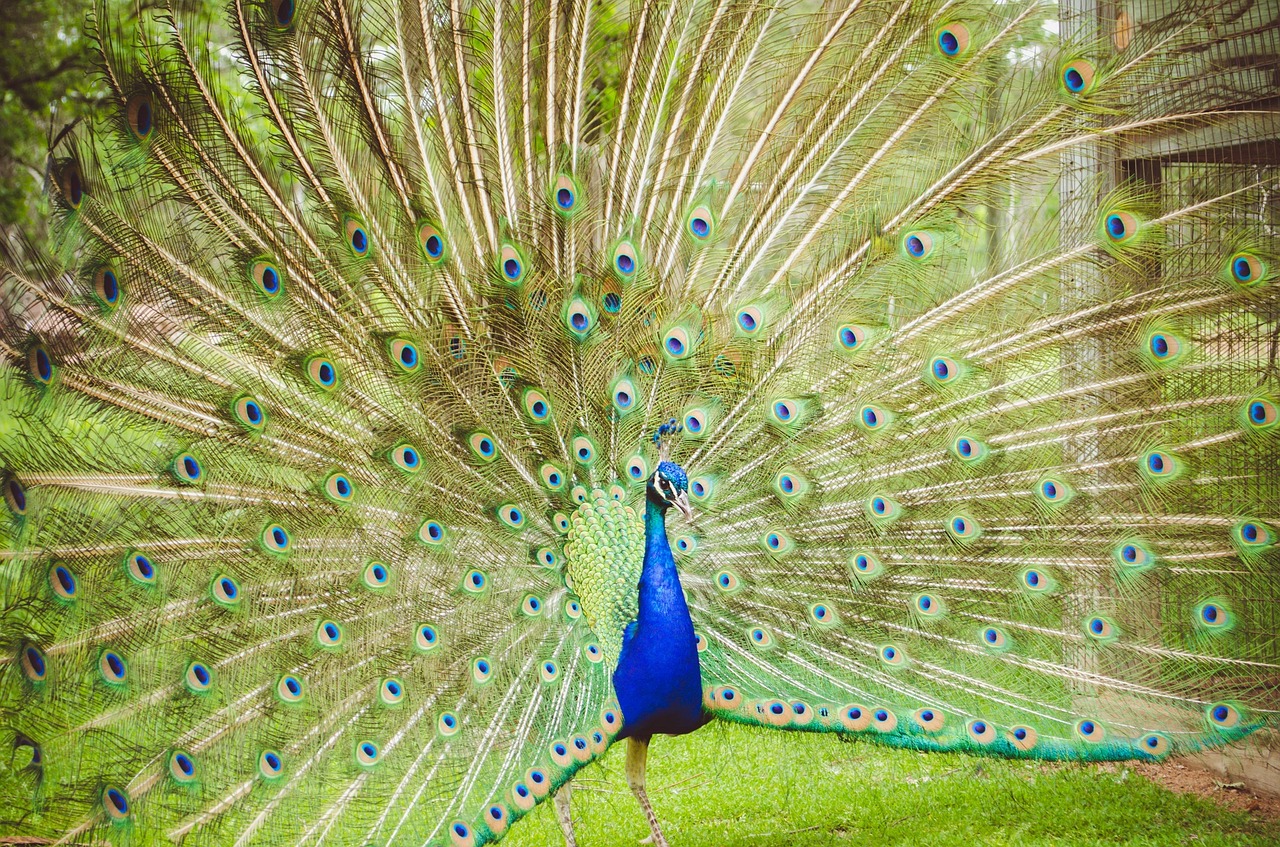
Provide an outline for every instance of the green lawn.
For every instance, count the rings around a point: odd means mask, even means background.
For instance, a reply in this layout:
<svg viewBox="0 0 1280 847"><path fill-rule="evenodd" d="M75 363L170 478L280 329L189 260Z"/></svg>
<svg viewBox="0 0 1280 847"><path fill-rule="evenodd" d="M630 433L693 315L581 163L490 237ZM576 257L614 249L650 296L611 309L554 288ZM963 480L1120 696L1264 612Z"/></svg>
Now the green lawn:
<svg viewBox="0 0 1280 847"><path fill-rule="evenodd" d="M1108 767L1044 764L892 750L864 743L845 743L830 735L783 733L715 723L688 737L655 739L650 751L648 786L671 847L793 847L797 845L1092 845L1280 845L1280 825L1227 810L1207 800L1173 794L1118 766ZM649 833L624 778L625 744L619 744L598 764L585 769L574 782L573 802L579 847L630 847ZM543 847L562 844L551 803L545 803L511 831L504 844Z"/></svg>

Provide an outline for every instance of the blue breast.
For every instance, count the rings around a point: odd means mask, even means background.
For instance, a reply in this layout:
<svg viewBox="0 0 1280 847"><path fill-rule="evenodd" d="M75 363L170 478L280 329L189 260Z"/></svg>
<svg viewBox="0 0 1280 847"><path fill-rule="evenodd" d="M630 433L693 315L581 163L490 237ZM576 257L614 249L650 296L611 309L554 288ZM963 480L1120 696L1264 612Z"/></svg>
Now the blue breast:
<svg viewBox="0 0 1280 847"><path fill-rule="evenodd" d="M624 724L618 737L646 737L656 734L684 734L697 728L705 722L702 710L702 686L694 630L667 538L663 511L655 504L648 501L645 518L646 543L643 569L639 587L639 615L628 627L613 681Z"/></svg>

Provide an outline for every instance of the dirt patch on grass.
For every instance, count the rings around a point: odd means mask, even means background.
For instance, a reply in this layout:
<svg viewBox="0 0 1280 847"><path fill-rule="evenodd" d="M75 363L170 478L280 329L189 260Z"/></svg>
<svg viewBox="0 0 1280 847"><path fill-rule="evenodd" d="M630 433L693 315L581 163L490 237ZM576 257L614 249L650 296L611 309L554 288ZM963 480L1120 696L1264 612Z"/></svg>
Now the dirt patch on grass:
<svg viewBox="0 0 1280 847"><path fill-rule="evenodd" d="M1209 799L1236 811L1246 812L1270 821L1280 821L1280 797L1256 794L1250 791L1241 783L1224 783L1219 776L1211 771L1174 761L1156 763L1140 763L1132 762L1125 765L1128 769L1175 793L1182 794L1192 794Z"/></svg>

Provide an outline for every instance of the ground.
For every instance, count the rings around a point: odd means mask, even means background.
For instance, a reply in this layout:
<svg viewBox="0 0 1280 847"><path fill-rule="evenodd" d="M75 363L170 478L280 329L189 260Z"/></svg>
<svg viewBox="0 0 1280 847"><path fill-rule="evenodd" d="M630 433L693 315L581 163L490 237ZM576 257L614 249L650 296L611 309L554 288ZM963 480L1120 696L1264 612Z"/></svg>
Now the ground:
<svg viewBox="0 0 1280 847"><path fill-rule="evenodd" d="M1155 765L1080 765L1021 762L893 750L825 735L785 733L715 723L690 736L654 739L649 758L649 791L672 847L799 847L842 845L973 847L991 845L1142 845L1272 847L1280 843L1280 801L1217 785L1210 774L1172 762ZM644 820L625 783L623 743L574 780L573 805L580 847L631 847L648 833ZM562 843L550 802L516 826L504 841L504 847L551 847Z"/></svg>

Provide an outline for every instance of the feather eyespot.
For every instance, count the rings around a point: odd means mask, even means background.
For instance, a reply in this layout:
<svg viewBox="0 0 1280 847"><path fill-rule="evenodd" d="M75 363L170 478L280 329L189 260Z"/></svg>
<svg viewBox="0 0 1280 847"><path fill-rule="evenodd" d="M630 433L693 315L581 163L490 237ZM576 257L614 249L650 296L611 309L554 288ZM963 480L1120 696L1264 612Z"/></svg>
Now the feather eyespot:
<svg viewBox="0 0 1280 847"><path fill-rule="evenodd" d="M169 773L174 780L182 785L192 782L196 779L196 769L195 760L192 755L184 751L176 750L170 754Z"/></svg>
<svg viewBox="0 0 1280 847"><path fill-rule="evenodd" d="M914 597L912 603L912 612L926 619L932 619L942 617L946 612L946 604L935 595L928 593L921 593Z"/></svg>
<svg viewBox="0 0 1280 847"><path fill-rule="evenodd" d="M572 439L571 446L571 451L574 458L578 463L585 465L590 465L594 462L596 455L596 451L594 443L590 438L584 435L579 435Z"/></svg>
<svg viewBox="0 0 1280 847"><path fill-rule="evenodd" d="M225 607L237 607L241 601L241 591L235 579L226 574L217 574L210 583L210 595L214 602Z"/></svg>
<svg viewBox="0 0 1280 847"><path fill-rule="evenodd" d="M551 402L547 395L539 389L527 388L522 395L522 404L525 412L532 422L540 424L548 421L551 414Z"/></svg>
<svg viewBox="0 0 1280 847"><path fill-rule="evenodd" d="M910 232L903 236L902 249L908 258L914 261L923 261L933 254L935 244L933 235L927 231L919 230Z"/></svg>
<svg viewBox="0 0 1280 847"><path fill-rule="evenodd" d="M961 23L951 23L939 29L935 36L935 44L940 53L946 58L955 58L965 53L970 45L970 34L967 26Z"/></svg>
<svg viewBox="0 0 1280 847"><path fill-rule="evenodd" d="M1268 267L1256 256L1245 251L1232 256L1228 263L1228 273L1232 281L1238 285L1247 288L1253 287L1267 275Z"/></svg>
<svg viewBox="0 0 1280 847"><path fill-rule="evenodd" d="M129 818L131 808L128 794L123 789L112 786L102 789L101 800L103 807L107 814L114 822L119 823Z"/></svg>
<svg viewBox="0 0 1280 847"><path fill-rule="evenodd" d="M1268 526L1256 520L1246 519L1235 524L1231 531L1232 540L1243 556L1254 556L1272 546L1275 540L1275 535Z"/></svg>
<svg viewBox="0 0 1280 847"><path fill-rule="evenodd" d="M618 415L626 415L635 410L639 405L636 401L638 396L636 387L633 381L627 377L622 377L614 383L611 396L613 408Z"/></svg>
<svg viewBox="0 0 1280 847"><path fill-rule="evenodd" d="M40 383L46 385L52 382L56 369L46 348L42 345L35 345L27 356L29 371L33 378Z"/></svg>
<svg viewBox="0 0 1280 847"><path fill-rule="evenodd" d="M498 507L496 511L497 515L501 522L509 528L518 530L523 528L526 520L523 510L512 504L503 504Z"/></svg>
<svg viewBox="0 0 1280 847"><path fill-rule="evenodd" d="M921 729L931 733L937 732L944 728L945 724L945 713L938 709L927 707L916 710L913 717L916 723Z"/></svg>
<svg viewBox="0 0 1280 847"><path fill-rule="evenodd" d="M150 137L154 129L154 113L152 100L150 96L144 93L132 95L127 101L125 107L126 122L130 131L138 141L145 141Z"/></svg>
<svg viewBox="0 0 1280 847"><path fill-rule="evenodd" d="M334 502L341 503L349 502L354 497L354 486L349 477L339 472L330 475L325 481L323 491L327 498Z"/></svg>
<svg viewBox="0 0 1280 847"><path fill-rule="evenodd" d="M348 246L353 256L357 258L364 258L370 253L370 243L368 233L362 221L357 218L349 216L345 220L344 224Z"/></svg>
<svg viewBox="0 0 1280 847"><path fill-rule="evenodd" d="M110 265L102 265L95 271L93 279L94 294L105 309L109 310L113 309L118 305L121 291L118 276L115 269Z"/></svg>
<svg viewBox="0 0 1280 847"><path fill-rule="evenodd" d="M390 569L386 563L378 561L372 561L367 564L362 572L361 581L367 589L375 591L385 588L390 584L391 578Z"/></svg>
<svg viewBox="0 0 1280 847"><path fill-rule="evenodd" d="M705 204L699 204L689 214L686 220L686 230L696 242L705 242L711 238L715 230L715 219L709 207Z"/></svg>
<svg viewBox="0 0 1280 847"><path fill-rule="evenodd" d="M579 190L574 180L566 174L561 173L557 178L551 189L551 198L555 211L566 218L570 217L577 211L579 202Z"/></svg>
<svg viewBox="0 0 1280 847"><path fill-rule="evenodd" d="M872 718L872 710L859 704L849 704L840 709L839 720L840 724L845 730L857 732L865 730L870 726Z"/></svg>
<svg viewBox="0 0 1280 847"><path fill-rule="evenodd" d="M338 380L338 372L335 364L330 360L324 357L314 357L307 362L306 373L309 379L320 388L326 390L331 390L336 387Z"/></svg>
<svg viewBox="0 0 1280 847"><path fill-rule="evenodd" d="M875 526L884 526L891 523L901 516L901 506L897 501L884 495L874 495L866 500L864 504L865 513Z"/></svg>
<svg viewBox="0 0 1280 847"><path fill-rule="evenodd" d="M460 722L455 714L451 712L444 712L437 718L437 730L440 735L446 737L450 737L457 734L460 728Z"/></svg>
<svg viewBox="0 0 1280 847"><path fill-rule="evenodd" d="M1101 742L1105 737L1105 731L1102 725L1096 721L1091 719L1082 719L1076 723L1075 728L1077 736L1086 741L1093 743Z"/></svg>
<svg viewBox="0 0 1280 847"><path fill-rule="evenodd" d="M204 693L212 687L212 675L208 667L200 662L190 662L184 674L184 679L187 689L193 693Z"/></svg>
<svg viewBox="0 0 1280 847"><path fill-rule="evenodd" d="M849 569L856 582L862 584L871 582L880 576L883 572L883 567L878 557L868 552L856 552L849 557Z"/></svg>
<svg viewBox="0 0 1280 847"><path fill-rule="evenodd" d="M878 732L887 733L894 731L897 727L898 721L896 714L891 710L882 707L870 712L871 724Z"/></svg>
<svg viewBox="0 0 1280 847"><path fill-rule="evenodd" d="M614 247L611 268L615 276L622 282L628 282L637 274L641 266L641 258L633 243L629 240L623 240Z"/></svg>
<svg viewBox="0 0 1280 847"><path fill-rule="evenodd" d="M551 491L558 491L562 489L566 482L565 472L555 464L547 463L540 468L540 477L544 487Z"/></svg>
<svg viewBox="0 0 1280 847"><path fill-rule="evenodd" d="M72 159L63 164L59 172L57 182L63 201L73 210L77 210L82 204L85 191L82 175L79 165Z"/></svg>
<svg viewBox="0 0 1280 847"><path fill-rule="evenodd" d="M284 674L277 681L275 692L278 698L285 703L294 704L301 702L305 695L305 690L301 679L291 674Z"/></svg>
<svg viewBox="0 0 1280 847"><path fill-rule="evenodd" d="M326 619L319 622L316 627L315 638L318 645L323 648L336 648L342 645L344 633L340 624L335 621Z"/></svg>
<svg viewBox="0 0 1280 847"><path fill-rule="evenodd" d="M8 478L4 484L4 498L7 508L16 516L20 517L26 514L28 502L26 490L19 481L13 478Z"/></svg>
<svg viewBox="0 0 1280 847"><path fill-rule="evenodd" d="M200 482L203 474L203 470L198 460L191 453L181 453L172 461L172 473L179 481L190 484L195 484Z"/></svg>
<svg viewBox="0 0 1280 847"><path fill-rule="evenodd" d="M472 680L477 684L483 684L489 682L493 673L493 666L489 659L485 657L478 657L472 661Z"/></svg>
<svg viewBox="0 0 1280 847"><path fill-rule="evenodd" d="M283 774L283 761L281 756L277 751L271 750L267 750L260 753L258 760L258 768L259 774L264 780L271 781L277 779Z"/></svg>
<svg viewBox="0 0 1280 847"><path fill-rule="evenodd" d="M1146 756L1159 758L1168 754L1171 749L1171 743L1168 737L1160 733L1148 733L1141 738L1135 747Z"/></svg>
<svg viewBox="0 0 1280 847"><path fill-rule="evenodd" d="M1009 650L1011 646L1011 642L1008 635L1003 629L994 626L990 626L980 630L980 641L985 648L994 652L1003 652Z"/></svg>
<svg viewBox="0 0 1280 847"><path fill-rule="evenodd" d="M1107 239L1114 244L1122 244L1128 242L1137 234L1139 227L1138 219L1132 214L1126 211L1118 210L1106 213L1103 218L1103 226Z"/></svg>
<svg viewBox="0 0 1280 847"><path fill-rule="evenodd" d="M1249 432L1268 432L1277 429L1277 422L1280 418L1276 404L1268 397L1254 397L1247 401L1242 411L1242 418L1245 430Z"/></svg>
<svg viewBox="0 0 1280 847"><path fill-rule="evenodd" d="M485 463L492 463L498 456L498 449L495 439L487 432L479 431L469 435L467 443L474 457Z"/></svg>
<svg viewBox="0 0 1280 847"><path fill-rule="evenodd" d="M488 586L487 576L482 572L473 568L464 576L462 584L464 590L470 593L477 594L482 593Z"/></svg>
<svg viewBox="0 0 1280 847"><path fill-rule="evenodd" d="M863 404L858 411L858 422L862 428L870 432L879 432L889 428L894 418L893 412L877 404Z"/></svg>
<svg viewBox="0 0 1280 847"><path fill-rule="evenodd" d="M98 666L100 674L104 682L114 686L123 685L127 679L127 666L123 657L114 651L106 650L100 654Z"/></svg>
<svg viewBox="0 0 1280 847"><path fill-rule="evenodd" d="M419 226L418 233L418 240L424 255L429 263L438 264L445 259L447 252L447 247L445 239L442 233L434 224L424 223Z"/></svg>
<svg viewBox="0 0 1280 847"><path fill-rule="evenodd" d="M243 396L236 399L232 405L233 415L239 423L252 432L260 432L266 424L266 413L262 405L256 398L249 396Z"/></svg>
<svg viewBox="0 0 1280 847"><path fill-rule="evenodd" d="M278 267L269 258L263 257L255 260L249 265L249 279L257 290L268 299L274 299L280 295L283 290L283 276Z"/></svg>
<svg viewBox="0 0 1280 847"><path fill-rule="evenodd" d="M906 664L907 659L905 653L902 648L896 645L885 645L878 649L879 659L886 665L893 667L900 667Z"/></svg>
<svg viewBox="0 0 1280 847"><path fill-rule="evenodd" d="M1019 750L1023 752L1029 752L1034 749L1038 741L1038 734L1032 727L1026 726L1014 726L1009 731L1007 736L1009 741Z"/></svg>
<svg viewBox="0 0 1280 847"><path fill-rule="evenodd" d="M419 354L416 346L411 341L404 339L394 339L388 345L388 354L393 364L403 373L412 373L418 369L420 362Z"/></svg>
<svg viewBox="0 0 1280 847"><path fill-rule="evenodd" d="M739 332L748 337L754 337L758 336L765 323L764 313L760 307L754 305L741 308L736 315L736 325Z"/></svg>
<svg viewBox="0 0 1280 847"><path fill-rule="evenodd" d="M411 474L419 471L422 463L420 454L413 446L406 444L400 444L392 448L389 455L392 463L401 470Z"/></svg>
<svg viewBox="0 0 1280 847"><path fill-rule="evenodd" d="M994 727L989 723L980 719L970 720L967 726L967 732L970 739L975 742L981 745L987 745L996 740L996 733Z"/></svg>
<svg viewBox="0 0 1280 847"><path fill-rule="evenodd" d="M67 566L59 564L52 567L49 572L49 583L56 597L65 601L74 601L77 597L79 586L75 575Z"/></svg>
<svg viewBox="0 0 1280 847"><path fill-rule="evenodd" d="M580 297L574 297L565 309L564 318L565 325L573 337L582 340L591 332L594 322L594 314L587 302Z"/></svg>
<svg viewBox="0 0 1280 847"><path fill-rule="evenodd" d="M435 520L428 519L423 521L419 528L417 535L418 539L423 543L432 547L438 547L443 544L446 536L446 529L444 525Z"/></svg>
<svg viewBox="0 0 1280 847"><path fill-rule="evenodd" d="M388 706L398 705L404 699L405 693L403 683L397 678L392 677L382 680L379 689L379 698L382 704Z"/></svg>
<svg viewBox="0 0 1280 847"><path fill-rule="evenodd" d="M144 555L135 550L131 550L124 556L124 572L129 574L129 578L140 585L155 585L156 577L156 566Z"/></svg>
<svg viewBox="0 0 1280 847"><path fill-rule="evenodd" d="M1086 60L1075 60L1064 65L1060 72L1060 82L1064 90L1069 94L1075 96L1088 93L1094 85L1096 74L1093 64Z"/></svg>
<svg viewBox="0 0 1280 847"><path fill-rule="evenodd" d="M635 454L628 459L624 465L625 473L628 479L637 483L647 480L649 476L649 467L645 458L641 455Z"/></svg>
<svg viewBox="0 0 1280 847"><path fill-rule="evenodd" d="M434 649L439 645L439 636L435 628L428 624L420 624L415 631L415 646L419 652L429 652Z"/></svg>
<svg viewBox="0 0 1280 847"><path fill-rule="evenodd" d="M260 538L263 546L268 552L280 554L287 553L291 546L291 539L284 527L274 522L265 527Z"/></svg>
<svg viewBox="0 0 1280 847"><path fill-rule="evenodd" d="M808 608L808 614L811 621L820 626L833 626L837 621L837 617L833 609L828 605L824 603L812 603Z"/></svg>
<svg viewBox="0 0 1280 847"><path fill-rule="evenodd" d="M287 29L292 26L294 20L296 9L295 0L269 0L269 4L273 20L278 29Z"/></svg>
<svg viewBox="0 0 1280 847"><path fill-rule="evenodd" d="M33 645L28 645L21 652L21 658L20 662L24 675L31 683L40 683L44 681L48 670L45 655L39 648Z"/></svg>
<svg viewBox="0 0 1280 847"><path fill-rule="evenodd" d="M1120 634L1117 626L1110 620L1102 616L1094 616L1087 619L1084 623L1085 634L1097 643L1110 643L1118 640Z"/></svg>
<svg viewBox="0 0 1280 847"><path fill-rule="evenodd" d="M711 501L717 489L716 483L715 479L709 476L699 476L689 479L689 494L692 500L701 504L707 503Z"/></svg>
<svg viewBox="0 0 1280 847"><path fill-rule="evenodd" d="M355 757L358 764L363 767L370 767L374 765L379 761L380 751L377 745L370 741L366 740L357 743L355 747Z"/></svg>
<svg viewBox="0 0 1280 847"><path fill-rule="evenodd" d="M695 339L685 327L678 326L671 329L663 336L662 347L665 356L674 361L686 360L693 352Z"/></svg>
<svg viewBox="0 0 1280 847"><path fill-rule="evenodd" d="M1179 477L1183 469L1182 461L1174 455L1165 451L1156 449L1148 451L1140 457L1140 468L1144 480L1156 483L1162 483Z"/></svg>
<svg viewBox="0 0 1280 847"><path fill-rule="evenodd" d="M760 537L761 548L767 553L773 556L782 556L793 551L794 543L790 536L781 530L781 529L767 529Z"/></svg>
<svg viewBox="0 0 1280 847"><path fill-rule="evenodd" d="M518 286L524 279L527 271L525 259L520 252L513 244L504 243L500 251L497 263L500 277L507 285Z"/></svg>
<svg viewBox="0 0 1280 847"><path fill-rule="evenodd" d="M862 349L865 345L867 337L867 330L862 327L850 324L839 326L836 332L836 340L842 350L850 352Z"/></svg>
<svg viewBox="0 0 1280 847"><path fill-rule="evenodd" d="M1227 604L1219 599L1211 599L1202 602L1196 606L1194 613L1194 622L1203 631L1216 634L1230 630L1234 624L1234 618Z"/></svg>
<svg viewBox="0 0 1280 847"><path fill-rule="evenodd" d="M1235 729L1241 722L1242 717L1239 709L1229 703L1215 703L1208 707L1206 714L1211 725L1219 729Z"/></svg>

